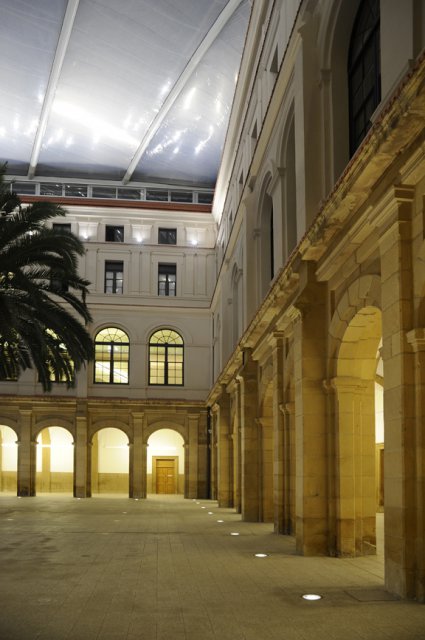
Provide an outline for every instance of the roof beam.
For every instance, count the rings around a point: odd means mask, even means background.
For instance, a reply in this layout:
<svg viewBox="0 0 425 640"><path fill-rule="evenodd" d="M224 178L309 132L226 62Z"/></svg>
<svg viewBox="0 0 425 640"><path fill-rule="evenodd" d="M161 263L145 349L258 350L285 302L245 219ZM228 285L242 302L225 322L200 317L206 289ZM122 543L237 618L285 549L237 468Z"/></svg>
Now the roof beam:
<svg viewBox="0 0 425 640"><path fill-rule="evenodd" d="M41 148L42 142L47 125L56 91L62 67L67 50L75 18L79 3L79 0L68 0L68 2L51 69L49 80L47 86L36 134L34 140L28 173L28 178L32 179L35 174Z"/></svg>
<svg viewBox="0 0 425 640"><path fill-rule="evenodd" d="M160 110L151 123L132 159L123 178L123 184L127 184L131 178L136 168L147 148L160 126L180 94L186 86L192 74L203 57L242 2L242 0L230 0L222 11L198 47L169 93Z"/></svg>

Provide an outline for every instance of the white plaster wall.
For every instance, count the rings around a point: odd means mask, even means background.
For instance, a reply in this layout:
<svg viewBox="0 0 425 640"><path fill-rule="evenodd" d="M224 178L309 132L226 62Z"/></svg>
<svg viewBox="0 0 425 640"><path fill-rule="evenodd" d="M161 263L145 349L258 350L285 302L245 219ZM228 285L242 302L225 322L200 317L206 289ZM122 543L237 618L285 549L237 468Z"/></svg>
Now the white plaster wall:
<svg viewBox="0 0 425 640"><path fill-rule="evenodd" d="M129 473L129 455L128 438L124 432L114 428L103 428L98 433L98 473Z"/></svg>
<svg viewBox="0 0 425 640"><path fill-rule="evenodd" d="M74 460L74 454L73 439L70 433L65 429L61 427L57 427L53 426L48 428L50 441L50 444L42 444L42 433L40 433L37 439L36 456L36 467L38 471L42 471L42 451L44 447L50 448L50 472L73 472Z"/></svg>
<svg viewBox="0 0 425 640"><path fill-rule="evenodd" d="M0 425L2 456L2 471L17 471L17 434L9 427L5 425Z"/></svg>
<svg viewBox="0 0 425 640"><path fill-rule="evenodd" d="M184 440L180 434L170 429L160 429L151 435L148 441L147 468L147 473L152 474L152 456L178 456L178 460L179 466L178 471L179 475L184 473Z"/></svg>

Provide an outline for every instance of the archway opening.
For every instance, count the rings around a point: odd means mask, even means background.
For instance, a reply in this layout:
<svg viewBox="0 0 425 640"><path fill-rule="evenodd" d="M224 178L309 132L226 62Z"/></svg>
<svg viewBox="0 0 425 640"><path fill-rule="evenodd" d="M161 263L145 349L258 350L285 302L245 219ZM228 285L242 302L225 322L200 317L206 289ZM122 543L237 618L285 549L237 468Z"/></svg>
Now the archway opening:
<svg viewBox="0 0 425 640"><path fill-rule="evenodd" d="M337 458L336 496L337 500L337 550L339 554L351 556L373 554L377 552L377 542L381 538L377 533L377 513L379 509L379 487L383 477L383 471L378 464L378 446L383 448L383 411L379 404L381 390L376 387L378 379L382 385L383 377L382 362L379 357L382 331L380 310L371 305L360 310L348 324L342 340L338 356L336 386L338 403L337 418L337 438L336 442ZM379 517L380 530L383 525L383 518Z"/></svg>
<svg viewBox="0 0 425 640"><path fill-rule="evenodd" d="M147 469L147 494L184 494L184 480L185 458L184 439L178 432L168 428L162 428L152 434L148 440Z"/></svg>
<svg viewBox="0 0 425 640"><path fill-rule="evenodd" d="M12 493L16 494L17 490L17 443L18 437L14 430L5 425L0 425L0 492L5 493Z"/></svg>
<svg viewBox="0 0 425 640"><path fill-rule="evenodd" d="M37 439L36 460L36 493L73 493L73 486L74 452L73 438L70 432L62 427L56 426L52 426L43 429L38 435Z"/></svg>
<svg viewBox="0 0 425 640"><path fill-rule="evenodd" d="M129 440L126 434L118 428L107 427L100 430L93 436L92 443L92 455L91 480L92 494L129 494Z"/></svg>

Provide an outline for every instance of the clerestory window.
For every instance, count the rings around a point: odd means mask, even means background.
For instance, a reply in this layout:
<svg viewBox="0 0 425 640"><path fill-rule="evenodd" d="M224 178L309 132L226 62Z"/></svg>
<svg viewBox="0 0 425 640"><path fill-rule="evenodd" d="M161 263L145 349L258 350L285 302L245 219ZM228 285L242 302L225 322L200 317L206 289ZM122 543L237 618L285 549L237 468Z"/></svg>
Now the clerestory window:
<svg viewBox="0 0 425 640"><path fill-rule="evenodd" d="M380 46L380 5L379 0L362 0L354 24L350 42L348 61L349 102L350 142L350 155L354 154L371 126L371 117L381 99Z"/></svg>
<svg viewBox="0 0 425 640"><path fill-rule="evenodd" d="M108 327L98 332L95 339L95 356L94 379L94 383L113 384L128 384L129 380L129 338L125 332L115 327Z"/></svg>
<svg viewBox="0 0 425 640"><path fill-rule="evenodd" d="M161 329L152 334L149 343L149 385L179 386L183 386L184 374L184 345L182 337L176 332L170 329Z"/></svg>

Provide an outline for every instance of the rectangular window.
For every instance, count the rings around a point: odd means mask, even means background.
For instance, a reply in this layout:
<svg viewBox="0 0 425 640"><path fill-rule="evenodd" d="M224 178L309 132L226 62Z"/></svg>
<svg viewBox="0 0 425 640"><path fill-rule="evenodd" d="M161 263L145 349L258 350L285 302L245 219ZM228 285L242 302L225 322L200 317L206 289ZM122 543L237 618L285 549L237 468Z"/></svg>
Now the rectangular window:
<svg viewBox="0 0 425 640"><path fill-rule="evenodd" d="M59 232L63 231L67 232L71 232L71 224L69 223L53 223L52 227L55 231L59 231Z"/></svg>
<svg viewBox="0 0 425 640"><path fill-rule="evenodd" d="M177 230L168 228L159 228L158 233L158 244L168 244L177 245Z"/></svg>
<svg viewBox="0 0 425 640"><path fill-rule="evenodd" d="M110 242L124 242L124 227L122 226L110 225L106 225L105 230L105 241Z"/></svg>
<svg viewBox="0 0 425 640"><path fill-rule="evenodd" d="M105 287L104 289L105 293L119 294L123 293L123 261L105 261Z"/></svg>
<svg viewBox="0 0 425 640"><path fill-rule="evenodd" d="M115 199L116 197L116 191L117 191L115 187L109 187L95 186L93 187L92 188L92 197L95 198L106 198Z"/></svg>
<svg viewBox="0 0 425 640"><path fill-rule="evenodd" d="M86 185L76 184L65 184L64 187L65 191L64 195L70 197L87 197L87 187Z"/></svg>
<svg viewBox="0 0 425 640"><path fill-rule="evenodd" d="M40 186L40 195L49 196L62 196L62 184L54 183L41 183Z"/></svg>
<svg viewBox="0 0 425 640"><path fill-rule="evenodd" d="M176 264L168 264L160 263L158 266L158 295L163 296L176 296Z"/></svg>
<svg viewBox="0 0 425 640"><path fill-rule="evenodd" d="M146 192L146 200L148 201L152 201L167 202L169 199L168 190L154 189L147 189Z"/></svg>

